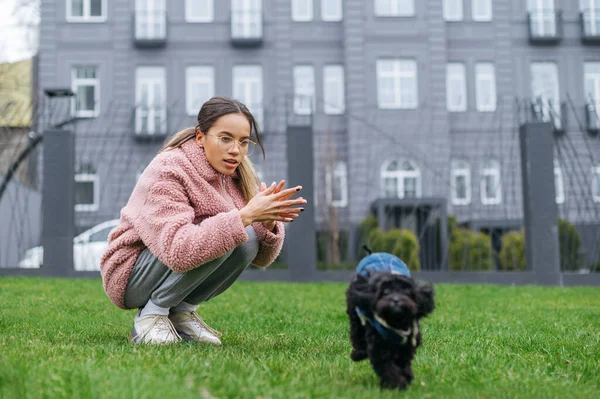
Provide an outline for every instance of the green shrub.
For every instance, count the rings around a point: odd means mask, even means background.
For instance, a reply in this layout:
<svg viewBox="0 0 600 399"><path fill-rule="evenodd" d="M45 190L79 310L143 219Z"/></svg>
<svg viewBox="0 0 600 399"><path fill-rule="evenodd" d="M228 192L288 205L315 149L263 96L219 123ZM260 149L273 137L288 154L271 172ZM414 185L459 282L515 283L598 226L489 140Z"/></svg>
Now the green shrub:
<svg viewBox="0 0 600 399"><path fill-rule="evenodd" d="M562 218L558 220L560 263L562 270L567 271L575 271L580 269L582 265L579 253L581 245L581 238L574 225Z"/></svg>
<svg viewBox="0 0 600 399"><path fill-rule="evenodd" d="M401 239L402 235L402 231L398 228L394 228L385 232L383 238L383 251L386 252L392 253L397 244Z"/></svg>
<svg viewBox="0 0 600 399"><path fill-rule="evenodd" d="M363 244L367 243L369 235L373 229L378 226L377 218L373 215L369 215L360 223L359 228L359 235L360 240Z"/></svg>
<svg viewBox="0 0 600 399"><path fill-rule="evenodd" d="M370 232L367 239L366 243L370 248L374 252L385 252L384 241L384 232L377 227L374 227Z"/></svg>
<svg viewBox="0 0 600 399"><path fill-rule="evenodd" d="M502 237L502 247L499 254L500 268L505 271L523 271L526 269L525 248L525 236L524 231L519 232L515 231L506 233Z"/></svg>
<svg viewBox="0 0 600 399"><path fill-rule="evenodd" d="M397 233L394 231L394 236L398 236L398 239L390 252L400 258L408 267L412 271L416 271L420 270L420 244L416 235L411 231L407 229L399 229Z"/></svg>
<svg viewBox="0 0 600 399"><path fill-rule="evenodd" d="M450 270L491 270L493 265L491 239L487 234L463 228L454 228L450 241L449 256Z"/></svg>

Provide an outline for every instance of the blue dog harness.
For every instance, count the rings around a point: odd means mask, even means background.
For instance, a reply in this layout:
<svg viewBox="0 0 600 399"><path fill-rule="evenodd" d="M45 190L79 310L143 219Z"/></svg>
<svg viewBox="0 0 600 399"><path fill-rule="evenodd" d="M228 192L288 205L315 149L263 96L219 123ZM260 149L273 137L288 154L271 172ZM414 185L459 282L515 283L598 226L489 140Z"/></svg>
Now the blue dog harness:
<svg viewBox="0 0 600 399"><path fill-rule="evenodd" d="M390 326L381 318L372 312L363 309L357 306L355 309L364 327L369 322L379 333L385 339L398 345L405 345L410 336L412 345L416 347L416 339L418 332L418 325L416 321L413 322L413 327L406 330L402 330L396 329ZM398 257L388 253L379 252L370 254L361 260L356 269L357 274L364 276L371 272L388 272L394 274L399 274L410 277L410 271L403 261Z"/></svg>

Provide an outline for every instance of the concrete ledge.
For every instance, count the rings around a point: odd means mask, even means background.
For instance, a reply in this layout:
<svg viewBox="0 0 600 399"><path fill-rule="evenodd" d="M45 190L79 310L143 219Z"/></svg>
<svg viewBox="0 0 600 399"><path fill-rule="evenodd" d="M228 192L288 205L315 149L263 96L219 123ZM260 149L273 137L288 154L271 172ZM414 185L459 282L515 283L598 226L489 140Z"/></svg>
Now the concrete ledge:
<svg viewBox="0 0 600 399"><path fill-rule="evenodd" d="M502 272L421 271L413 273L413 277L420 280L428 281L435 284L442 283L467 284L521 285L585 286L600 286L600 273L581 274L575 273L562 273L552 277L538 275L532 272ZM240 281L269 282L333 282L348 283L353 276L353 272L336 270L326 271L318 271L311 276L310 280L298 281L293 279L289 270L272 270L266 269L248 269L240 277ZM67 278L100 278L100 273L96 271L72 271L66 276L51 276L42 269L6 268L0 268L0 276L9 276ZM553 281L559 281L556 285Z"/></svg>

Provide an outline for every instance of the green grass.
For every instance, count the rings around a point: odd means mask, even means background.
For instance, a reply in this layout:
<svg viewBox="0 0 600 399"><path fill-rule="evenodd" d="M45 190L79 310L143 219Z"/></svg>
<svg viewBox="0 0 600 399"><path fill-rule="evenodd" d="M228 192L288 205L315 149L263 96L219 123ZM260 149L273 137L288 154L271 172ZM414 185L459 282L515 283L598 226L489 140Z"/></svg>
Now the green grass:
<svg viewBox="0 0 600 399"><path fill-rule="evenodd" d="M344 398L399 397L398 392L381 392L369 362L351 363L344 299L345 284L295 284L238 282L229 291L200 307L200 313L209 324L223 332L223 347L216 347L184 343L168 347L135 346L126 341L135 312L120 310L109 303L98 280L62 280L31 278L0 278L0 398ZM402 397L411 398L592 398L600 395L600 288L564 288L437 285L437 311L422 322L424 345L419 348L414 365L416 379Z"/></svg>

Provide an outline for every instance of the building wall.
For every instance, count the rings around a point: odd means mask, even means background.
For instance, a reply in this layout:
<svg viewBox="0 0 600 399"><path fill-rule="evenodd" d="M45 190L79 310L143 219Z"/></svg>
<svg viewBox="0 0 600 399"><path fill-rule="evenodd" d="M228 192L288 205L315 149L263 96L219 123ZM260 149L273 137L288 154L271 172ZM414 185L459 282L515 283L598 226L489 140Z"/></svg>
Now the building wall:
<svg viewBox="0 0 600 399"><path fill-rule="evenodd" d="M117 216L136 182L136 174L159 150L161 143L141 143L133 139L133 108L135 100L135 71L137 66L164 66L166 70L170 133L195 124L194 116L185 115L185 67L205 62L215 67L215 92L231 96L232 66L240 64L259 64L263 68L266 162L256 159L267 182L286 178L286 112L293 90L293 65L309 64L315 67L317 110L313 118L316 189L323 190L325 165L331 157L347 161L349 204L339 214L344 223L360 223L381 191L380 174L382 162L391 159L411 159L421 168L423 197L450 197L450 159L465 158L471 165L472 202L464 206L449 205L449 212L463 219L514 219L522 217L517 127L522 120L515 103L531 96L529 63L544 60L558 62L561 100L570 102L567 132L557 139L557 149L567 161L562 170L566 178L567 200L560 213L574 219L598 217L600 205L589 200L591 160L600 158L600 142L584 130L583 61L600 61L600 45L582 45L580 38L578 1L556 0L556 8L563 10L564 36L560 44L549 46L529 44L525 1L517 0L494 1L492 22L474 22L471 17L471 0L464 0L464 21L444 22L441 0L415 1L415 16L406 18L377 17L371 0L344 0L342 22L321 22L319 0L314 1L314 19L310 22L292 22L289 0L263 0L263 44L254 48L237 48L230 45L229 1L215 1L213 23L186 23L183 1L167 1L167 43L162 49L138 49L133 42L134 1L110 0L105 23L70 23L66 21L66 1L41 0L40 88L70 86L73 65L97 64L101 83L101 116L91 120L76 122L78 161L96 164L100 178L100 210L78 213L78 224L88 226ZM378 110L376 62L379 57L405 57L417 60L419 107L414 110ZM345 70L346 114L339 116L324 115L322 107L323 65L343 63ZM475 110L474 67L481 60L495 64L498 105L496 112L482 113ZM465 62L467 73L468 111L459 113L446 111L446 62ZM501 160L504 199L500 205L481 205L479 187L481 165L491 157ZM316 193L317 206L323 206L323 192ZM589 210L582 216L582 206Z"/></svg>

